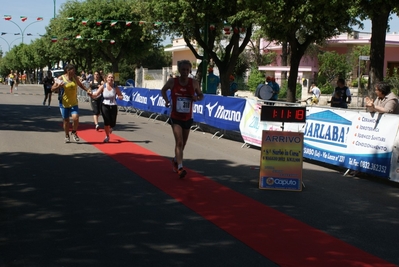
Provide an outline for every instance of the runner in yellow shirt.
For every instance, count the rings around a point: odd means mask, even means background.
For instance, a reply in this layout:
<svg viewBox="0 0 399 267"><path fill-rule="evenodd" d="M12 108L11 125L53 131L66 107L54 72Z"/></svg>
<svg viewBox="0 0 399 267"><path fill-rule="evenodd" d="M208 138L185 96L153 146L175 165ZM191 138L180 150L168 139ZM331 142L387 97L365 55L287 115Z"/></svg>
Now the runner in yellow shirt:
<svg viewBox="0 0 399 267"><path fill-rule="evenodd" d="M10 85L10 91L11 95L13 93L13 89L15 81L15 77L12 70L11 70L7 80L9 85Z"/></svg>
<svg viewBox="0 0 399 267"><path fill-rule="evenodd" d="M63 120L63 126L65 134L65 143L70 143L69 128L70 117L72 117L73 122L72 125L72 131L71 135L76 142L79 142L80 140L77 134L77 131L79 123L79 114L78 101L77 94L78 86L84 90L90 95L91 91L82 84L76 75L76 70L74 65L68 64L65 68L65 74L56 79L54 84L51 89L52 91L59 90L59 104L60 110Z"/></svg>

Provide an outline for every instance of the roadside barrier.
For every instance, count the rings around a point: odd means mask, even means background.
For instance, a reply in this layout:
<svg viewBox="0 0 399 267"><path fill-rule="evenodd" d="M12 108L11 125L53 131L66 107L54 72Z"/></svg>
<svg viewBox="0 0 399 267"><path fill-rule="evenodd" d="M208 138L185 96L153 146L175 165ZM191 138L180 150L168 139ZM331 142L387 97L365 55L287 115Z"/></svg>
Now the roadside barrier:
<svg viewBox="0 0 399 267"><path fill-rule="evenodd" d="M77 93L78 97L78 101L83 102L89 102L90 98L87 94L87 92L79 87L78 86L78 91ZM88 82L84 82L83 84L86 88L89 87L89 83Z"/></svg>
<svg viewBox="0 0 399 267"><path fill-rule="evenodd" d="M268 104L277 105L299 105L294 103L264 101L248 98L226 97L222 96L205 94L203 100L194 102L193 111L194 122L193 131L199 130L202 123L211 126L219 130L212 136L220 138L228 131L236 131L240 133L244 141L243 147L251 145L261 147L263 130L287 131L304 132L304 146L303 157L310 159L389 179L399 183L399 140L398 131L399 115L371 113L357 110L326 108L311 106L306 107L306 123L292 123L266 122L260 120L260 112L262 105ZM166 107L160 89L122 87L123 100L117 100L120 109L140 116L144 112L150 113L149 120L155 120L163 115L168 117L170 109Z"/></svg>

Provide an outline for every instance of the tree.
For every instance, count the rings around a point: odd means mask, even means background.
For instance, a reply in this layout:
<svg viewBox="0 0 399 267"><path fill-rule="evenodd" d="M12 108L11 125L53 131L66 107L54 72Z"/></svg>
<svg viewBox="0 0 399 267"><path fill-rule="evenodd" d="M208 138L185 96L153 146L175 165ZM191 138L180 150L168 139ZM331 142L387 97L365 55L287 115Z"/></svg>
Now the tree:
<svg viewBox="0 0 399 267"><path fill-rule="evenodd" d="M146 17L146 21L150 22L148 29L152 31L154 22L158 22L158 28L165 34L169 34L183 37L187 45L196 57L196 58L202 60L201 64L205 67L199 68L200 76L203 76L203 71L208 66L210 58L218 68L220 74L222 94L229 95L229 77L233 72L239 56L245 49L252 35L252 24L254 16L254 12L250 10L244 1L231 1L225 0L217 1L177 0L179 1L156 0L150 0L148 1L143 1L139 8L143 11ZM222 43L224 47L223 53L218 54L215 49L216 43ZM203 54L199 54L192 43L193 39L203 50Z"/></svg>
<svg viewBox="0 0 399 267"><path fill-rule="evenodd" d="M369 65L369 61L363 60L359 60L360 55L361 56L369 56L370 54L370 45L358 45L360 46L356 46L352 49L352 53L350 55L350 61L352 65L352 66L356 66L356 72L358 72L358 77L362 77L365 73L369 73L368 67Z"/></svg>
<svg viewBox="0 0 399 267"><path fill-rule="evenodd" d="M150 48L150 53L139 61L137 67L144 66L149 69L161 69L166 66L171 66L172 62L172 53L170 52L165 52L163 47L156 44L151 50Z"/></svg>
<svg viewBox="0 0 399 267"><path fill-rule="evenodd" d="M390 16L394 10L395 7L399 7L397 1L393 0L358 0L359 8L361 12L360 17L363 18L367 18L371 20L372 28L370 47L370 61L369 84L369 89L368 93L371 97L374 93L374 84L384 79L384 75L383 68L384 70L385 47L386 32L388 28L388 21Z"/></svg>
<svg viewBox="0 0 399 267"><path fill-rule="evenodd" d="M346 79L348 73L352 70L346 55L341 55L334 51L328 51L319 54L318 58L319 64L319 75L326 77L327 82L330 83L336 78L339 77Z"/></svg>
<svg viewBox="0 0 399 267"><path fill-rule="evenodd" d="M135 0L111 0L107 1L99 0L86 0L85 2L71 1L66 3L56 19L52 21L48 36L57 36L57 42L56 44L60 57L62 53L66 58L59 58L75 62L85 69L90 69L95 61L102 60L111 64L112 72L119 73L119 63L126 59L132 62L137 62L142 58L149 53L153 43L156 40L152 34L143 34L142 28L138 23L141 19L141 14L132 8L137 4Z"/></svg>
<svg viewBox="0 0 399 267"><path fill-rule="evenodd" d="M257 67L253 67L251 70L248 80L248 87L250 91L255 92L256 89L258 85L265 82L265 75L263 72L259 71Z"/></svg>
<svg viewBox="0 0 399 267"><path fill-rule="evenodd" d="M325 1L319 0L309 1L301 0L297 1L285 0L276 0L272 1L264 1L259 3L259 8L266 10L274 10L265 14L258 20L269 39L281 42L288 42L291 54L290 61L290 74L288 80L287 102L295 102L296 86L300 62L308 46L314 43L321 43L325 40L344 32L350 31L350 25L357 23L353 16L353 11L354 1Z"/></svg>
<svg viewBox="0 0 399 267"><path fill-rule="evenodd" d="M7 76L10 72L10 70L15 70L20 68L20 63L18 59L18 51L20 50L20 46L14 46L10 51L9 50L3 59L2 62L3 63L6 70Z"/></svg>
<svg viewBox="0 0 399 267"><path fill-rule="evenodd" d="M41 38L35 39L29 46L31 47L34 52L33 54L34 60L36 67L42 68L46 66L50 69L51 69L51 63L54 59L53 58L54 54L50 53L50 46L52 44L43 37Z"/></svg>

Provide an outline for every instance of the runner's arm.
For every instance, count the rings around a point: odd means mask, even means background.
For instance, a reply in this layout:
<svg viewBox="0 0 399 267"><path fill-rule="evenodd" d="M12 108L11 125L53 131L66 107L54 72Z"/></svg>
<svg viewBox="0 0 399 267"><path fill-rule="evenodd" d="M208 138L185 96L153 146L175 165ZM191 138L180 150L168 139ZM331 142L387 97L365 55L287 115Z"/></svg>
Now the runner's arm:
<svg viewBox="0 0 399 267"><path fill-rule="evenodd" d="M104 85L101 85L93 94L92 92L92 96L95 97L99 96L103 91L104 87Z"/></svg>
<svg viewBox="0 0 399 267"><path fill-rule="evenodd" d="M123 99L123 96L119 87L117 85L115 88L118 98L118 99L122 100L120 99Z"/></svg>
<svg viewBox="0 0 399 267"><path fill-rule="evenodd" d="M196 95L193 97L193 101L200 101L202 100L204 96L199 86L199 82L197 80L193 79L193 84Z"/></svg>
<svg viewBox="0 0 399 267"><path fill-rule="evenodd" d="M165 106L169 108L170 102L167 96L167 90L171 89L171 87L172 89L174 84L174 80L173 78L169 78L169 79L163 87L162 86L161 93L163 98L165 102Z"/></svg>
<svg viewBox="0 0 399 267"><path fill-rule="evenodd" d="M58 77L60 78L54 79L54 82L51 88L51 91L55 91L59 89L59 88L63 86L64 82L63 81L62 76Z"/></svg>
<svg viewBox="0 0 399 267"><path fill-rule="evenodd" d="M85 91L89 94L93 94L91 92L91 89L90 88L86 88L80 80L81 79L77 79L76 80L77 76L75 76L75 80L77 84L80 88L83 88L81 89Z"/></svg>

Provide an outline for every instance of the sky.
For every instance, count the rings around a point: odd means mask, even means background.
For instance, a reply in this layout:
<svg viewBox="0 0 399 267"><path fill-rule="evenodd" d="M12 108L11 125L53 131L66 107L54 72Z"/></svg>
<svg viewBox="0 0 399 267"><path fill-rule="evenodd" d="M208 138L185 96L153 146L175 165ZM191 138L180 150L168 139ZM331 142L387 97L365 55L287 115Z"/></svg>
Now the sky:
<svg viewBox="0 0 399 267"><path fill-rule="evenodd" d="M23 38L23 43L28 44L35 39L46 33L45 27L49 25L50 21L54 16L54 6L57 15L63 3L64 4L69 0L18 0L18 4L6 4L12 2L9 0L0 0L1 11L0 16L0 40L0 45L3 52L7 52L11 48L22 43L22 32L24 33ZM9 15L12 17L11 21L7 21L4 19L4 15ZM27 17L27 19L22 23L21 16ZM38 22L37 18L42 16L43 20Z"/></svg>
<svg viewBox="0 0 399 267"><path fill-rule="evenodd" d="M30 42L46 32L45 27L48 26L50 21L54 15L54 6L57 14L64 3L69 0L19 0L17 4L6 4L12 0L0 0L1 11L0 16L0 49L4 52L8 52L10 48L23 42L28 45ZM395 32L399 34L399 19L396 15L390 22L391 27L390 32ZM365 21L365 28L361 32L371 32L371 25L370 21ZM4 20L4 15L9 15L13 18L9 21ZM27 19L22 23L21 16L27 17ZM171 43L169 38L164 43L164 45ZM44 18L41 22L36 20L40 17Z"/></svg>

